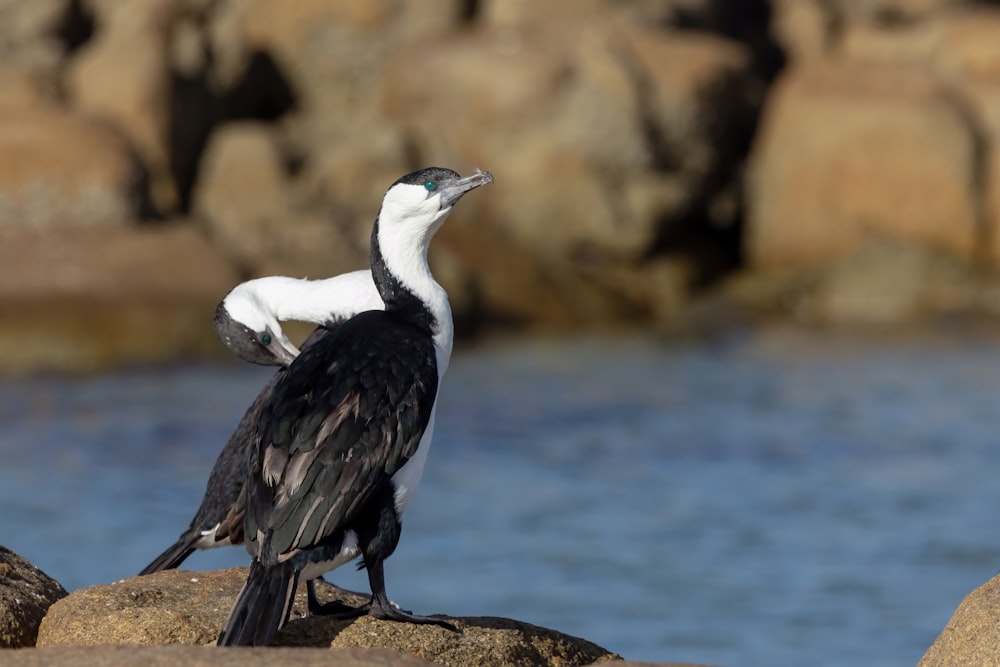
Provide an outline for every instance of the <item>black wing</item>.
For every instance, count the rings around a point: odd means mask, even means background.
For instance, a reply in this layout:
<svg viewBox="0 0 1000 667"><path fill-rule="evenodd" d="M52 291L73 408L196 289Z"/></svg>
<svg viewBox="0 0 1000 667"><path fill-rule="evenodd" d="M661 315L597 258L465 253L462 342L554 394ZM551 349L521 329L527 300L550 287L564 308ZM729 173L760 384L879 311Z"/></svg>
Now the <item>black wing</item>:
<svg viewBox="0 0 1000 667"><path fill-rule="evenodd" d="M431 338L419 329L403 325L394 315L381 311L370 311L357 316L301 354L275 385L272 400L265 406L256 430L247 486L246 540L258 543L250 547L266 566L343 534L376 491L380 490L417 450L436 397L438 379L435 352Z"/></svg>
<svg viewBox="0 0 1000 667"><path fill-rule="evenodd" d="M285 372L284 367L275 373L253 401L224 447L210 473L202 502L191 524L191 529L209 530L217 525L216 539L220 541L227 538L235 545L243 543L244 517L246 507L245 482L254 440L254 431L272 397L276 385ZM306 338L301 347L302 351L308 350L319 341L332 333L330 329L318 327Z"/></svg>

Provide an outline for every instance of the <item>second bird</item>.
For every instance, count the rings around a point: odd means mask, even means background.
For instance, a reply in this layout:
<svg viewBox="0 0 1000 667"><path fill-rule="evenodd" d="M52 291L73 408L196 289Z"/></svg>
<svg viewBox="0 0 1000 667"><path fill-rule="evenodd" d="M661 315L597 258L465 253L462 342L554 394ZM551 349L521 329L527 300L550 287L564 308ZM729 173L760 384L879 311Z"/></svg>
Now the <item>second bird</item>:
<svg viewBox="0 0 1000 667"><path fill-rule="evenodd" d="M371 271L386 310L362 312L301 353L278 380L254 430L247 486L246 545L252 556L249 578L237 598L219 638L219 645L267 645L288 619L298 580L310 580L361 555L372 592L371 602L348 613L409 622L445 624L441 619L410 614L390 604L385 590L383 561L395 551L401 532L401 517L421 476L426 458L425 432L434 415L438 384L438 362L435 341L441 322L452 317L446 293L433 278L426 258L430 241L457 202L467 192L494 179L485 171L463 178L449 169L431 168L405 175L387 190L371 235Z"/></svg>

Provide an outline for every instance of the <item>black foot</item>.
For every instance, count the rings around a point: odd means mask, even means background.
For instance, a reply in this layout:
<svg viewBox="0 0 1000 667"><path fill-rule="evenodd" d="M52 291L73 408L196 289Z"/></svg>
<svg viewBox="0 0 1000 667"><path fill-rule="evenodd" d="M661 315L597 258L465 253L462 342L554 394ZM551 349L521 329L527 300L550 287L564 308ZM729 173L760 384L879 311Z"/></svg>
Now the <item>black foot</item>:
<svg viewBox="0 0 1000 667"><path fill-rule="evenodd" d="M384 599L377 596L369 602L357 607L342 606L347 608L342 612L330 614L335 618L344 620L356 618L367 615L384 620L417 624L433 624L458 633L457 627L445 620L437 617L416 615L401 609Z"/></svg>
<svg viewBox="0 0 1000 667"><path fill-rule="evenodd" d="M454 625L442 619L431 616L416 615L401 609L388 602L385 598L373 597L372 601L363 606L368 607L367 614L379 619L418 624L433 624L455 632L459 631Z"/></svg>
<svg viewBox="0 0 1000 667"><path fill-rule="evenodd" d="M419 624L434 624L457 633L459 631L454 625L440 618L415 615L399 608L390 602L386 593L384 581L384 570L383 559L376 554L371 556L366 550L363 554L365 567L368 573L369 581L372 594L371 600L357 609L359 616L366 613L380 619Z"/></svg>

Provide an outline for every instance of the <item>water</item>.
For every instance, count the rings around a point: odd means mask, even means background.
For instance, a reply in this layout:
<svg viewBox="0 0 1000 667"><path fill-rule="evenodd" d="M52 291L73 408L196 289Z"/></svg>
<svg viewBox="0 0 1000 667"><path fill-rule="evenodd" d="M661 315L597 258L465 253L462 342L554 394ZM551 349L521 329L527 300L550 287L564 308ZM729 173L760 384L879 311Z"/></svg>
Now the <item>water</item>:
<svg viewBox="0 0 1000 667"><path fill-rule="evenodd" d="M1000 569L1000 541L994 521L999 504L1000 341L989 338L869 340L770 332L681 345L637 339L520 342L482 347L456 354L443 389L434 444L423 484L407 520L399 550L386 564L390 596L419 613L508 616L582 636L633 660L688 661L733 666L915 665L964 596ZM86 379L40 378L0 383L0 540L72 589L133 575L179 534L192 517L214 456L270 371L236 365L122 373ZM198 553L185 564L193 570L246 563L241 548ZM339 584L364 590L364 579L344 568L327 577Z"/></svg>

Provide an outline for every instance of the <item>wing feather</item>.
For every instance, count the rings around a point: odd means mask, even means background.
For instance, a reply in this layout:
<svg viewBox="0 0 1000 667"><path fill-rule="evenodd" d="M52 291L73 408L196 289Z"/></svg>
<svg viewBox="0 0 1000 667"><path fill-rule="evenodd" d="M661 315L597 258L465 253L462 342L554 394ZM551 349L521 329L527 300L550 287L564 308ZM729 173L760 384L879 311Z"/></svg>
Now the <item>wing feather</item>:
<svg viewBox="0 0 1000 667"><path fill-rule="evenodd" d="M257 544L247 545L265 562L281 562L293 553L341 536L376 491L382 489L417 449L437 393L436 357L431 339L420 331L401 328L391 314L372 310L353 319L303 352L279 381L255 431L247 488L246 536L254 536Z"/></svg>

